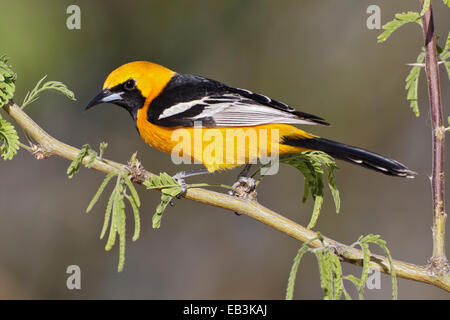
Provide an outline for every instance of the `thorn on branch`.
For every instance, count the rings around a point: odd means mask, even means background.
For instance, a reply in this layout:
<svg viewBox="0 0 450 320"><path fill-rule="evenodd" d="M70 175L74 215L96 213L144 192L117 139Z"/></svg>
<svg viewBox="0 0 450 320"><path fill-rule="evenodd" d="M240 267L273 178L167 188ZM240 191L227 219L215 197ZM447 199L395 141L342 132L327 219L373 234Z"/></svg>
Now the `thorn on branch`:
<svg viewBox="0 0 450 320"><path fill-rule="evenodd" d="M441 127L437 127L435 131L435 135L439 140L443 140L444 139L445 131L446 133L446 128L443 126L439 126Z"/></svg>
<svg viewBox="0 0 450 320"><path fill-rule="evenodd" d="M446 274L450 272L450 265L446 257L444 256L435 256L431 258L430 258L426 267L431 275L434 276L440 276Z"/></svg>
<svg viewBox="0 0 450 320"><path fill-rule="evenodd" d="M238 198L252 201L256 201L257 199L256 184L254 179L245 177L240 177L238 181L232 186L232 190L229 191L229 194Z"/></svg>
<svg viewBox="0 0 450 320"><path fill-rule="evenodd" d="M134 156L133 156L131 160L128 161L126 168L130 173L130 178L131 182L136 183L141 183L145 180L146 176L146 171L145 169L139 160Z"/></svg>
<svg viewBox="0 0 450 320"><path fill-rule="evenodd" d="M419 67L425 67L425 64L423 63L408 63L405 65L414 67L416 66ZM438 61L437 65L438 64L439 65L445 63L445 61Z"/></svg>
<svg viewBox="0 0 450 320"><path fill-rule="evenodd" d="M32 146L31 144L31 150L30 150L33 155L37 160L41 160L49 158L51 155L52 154L48 152L40 145L33 144Z"/></svg>

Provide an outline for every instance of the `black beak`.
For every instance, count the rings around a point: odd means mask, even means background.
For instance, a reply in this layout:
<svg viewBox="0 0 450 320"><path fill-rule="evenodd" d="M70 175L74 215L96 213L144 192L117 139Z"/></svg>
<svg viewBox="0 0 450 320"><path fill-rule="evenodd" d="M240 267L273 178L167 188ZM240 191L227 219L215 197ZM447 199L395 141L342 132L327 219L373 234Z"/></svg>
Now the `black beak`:
<svg viewBox="0 0 450 320"><path fill-rule="evenodd" d="M85 108L86 111L96 105L107 102L114 102L122 100L121 96L123 92L118 93L114 93L109 90L110 89L107 89L103 90L92 99Z"/></svg>

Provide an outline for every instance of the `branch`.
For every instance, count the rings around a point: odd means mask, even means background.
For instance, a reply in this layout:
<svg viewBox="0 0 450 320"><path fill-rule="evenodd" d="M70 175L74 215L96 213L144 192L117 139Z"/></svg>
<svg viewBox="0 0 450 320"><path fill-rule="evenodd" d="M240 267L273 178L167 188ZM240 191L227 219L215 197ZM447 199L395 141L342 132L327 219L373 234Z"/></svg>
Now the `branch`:
<svg viewBox="0 0 450 320"><path fill-rule="evenodd" d="M240 199L224 194L199 188L188 188L185 198L209 205L223 208L235 212L246 215L288 235L302 242L317 238L316 232L310 230L253 201ZM57 140L52 137L41 128L22 110L16 104L12 103L4 107L5 111L49 154L55 155L72 161L78 154L80 150ZM434 274L425 267L395 260L393 263L397 276L403 278L431 284L450 292L450 274ZM341 260L356 265L362 265L363 259L363 253L355 248L351 248L330 238L324 237L324 242L328 245L334 247ZM125 165L112 161L95 159L90 168L106 173L114 172ZM389 274L389 263L386 257L379 255L372 254L370 268ZM143 176L133 182L140 184L153 174L147 171ZM322 247L321 241L317 240L310 243L314 248ZM90 157L86 157L82 163L87 163Z"/></svg>
<svg viewBox="0 0 450 320"><path fill-rule="evenodd" d="M433 213L433 255L429 262L429 266L433 272L448 272L450 268L446 257L445 246L445 226L446 218L444 198L445 194L444 155L445 128L443 124L442 108L440 98L440 91L438 66L432 7L430 2L429 8L422 18L425 44L425 68L427 76L428 89L430 104L430 109L432 124L432 136L433 154L432 175L431 179L432 189ZM421 0L421 7L423 8L425 0Z"/></svg>

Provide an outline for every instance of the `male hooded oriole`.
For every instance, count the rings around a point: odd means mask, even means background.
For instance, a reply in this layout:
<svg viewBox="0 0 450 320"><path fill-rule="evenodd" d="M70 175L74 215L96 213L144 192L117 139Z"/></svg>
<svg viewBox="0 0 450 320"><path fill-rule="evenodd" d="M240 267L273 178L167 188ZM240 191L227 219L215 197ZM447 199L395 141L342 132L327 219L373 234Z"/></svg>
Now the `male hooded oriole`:
<svg viewBox="0 0 450 320"><path fill-rule="evenodd" d="M184 184L183 178L191 175L231 168L247 164L244 175L248 172L249 164L260 158L262 154L270 156L314 150L322 151L338 159L344 160L388 175L411 178L416 174L399 162L369 151L315 136L293 126L293 124L330 125L320 117L293 109L285 104L248 90L230 87L220 82L202 77L187 74L177 73L160 65L144 61L135 61L123 65L111 72L104 83L102 91L92 99L86 107L88 109L100 103L109 102L123 107L131 114L141 138L148 144L164 152L171 153L179 144L179 139L174 138L174 131L181 129L193 138L200 131L201 141L211 141L212 137L221 139L220 149L206 151L207 144L196 145L193 141L183 145L179 153L184 159L188 158L204 165L206 169L182 172L175 176ZM237 132L237 137L242 136L256 138L257 143L252 145L247 141L236 149L228 140L235 139L236 135L228 136L228 129ZM248 150L238 150L243 147Z"/></svg>

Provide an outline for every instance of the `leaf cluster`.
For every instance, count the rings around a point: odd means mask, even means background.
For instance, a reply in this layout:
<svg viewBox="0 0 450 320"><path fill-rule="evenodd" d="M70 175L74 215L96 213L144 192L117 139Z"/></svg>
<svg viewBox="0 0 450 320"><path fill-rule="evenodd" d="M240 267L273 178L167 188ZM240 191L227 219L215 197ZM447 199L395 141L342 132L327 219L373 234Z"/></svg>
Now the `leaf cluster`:
<svg viewBox="0 0 450 320"><path fill-rule="evenodd" d="M393 265L392 258L389 250L386 245L386 241L380 238L379 234L377 235L370 234L364 237L361 235L357 242L348 247L352 248L357 245L360 246L363 253L363 266L361 278L358 278L352 275L347 276L346 279L354 283L358 290L359 298L363 300L363 293L369 270L371 252L369 248L370 243L376 244L383 249L386 254L389 264L389 268L391 276L392 288L392 298L396 301L398 294L396 273Z"/></svg>
<svg viewBox="0 0 450 320"><path fill-rule="evenodd" d="M90 212L99 199L112 178L116 176L116 183L111 193L107 204L104 221L100 236L100 240L104 238L109 226L109 234L105 249L108 251L112 249L115 244L117 236L119 237L119 257L118 270L120 273L123 269L125 261L126 227L126 200L130 205L133 212L135 227L134 234L131 240L135 241L139 238L140 230L140 216L139 209L141 205L139 196L133 184L130 180L128 172L124 171L119 171L107 175L89 204L87 208L86 213Z"/></svg>
<svg viewBox="0 0 450 320"><path fill-rule="evenodd" d="M392 284L392 298L397 300L397 279L391 256L385 241L381 239L379 235L370 234L364 237L362 236L353 244L347 248L344 252L357 245L360 246L363 252L363 267L361 277L359 278L353 275L343 276L341 262L336 252L335 248L326 244L319 233L317 237L306 242L302 245L295 257L288 280L286 295L286 300L292 300L294 291L296 277L301 259L306 252L314 253L317 259L318 263L321 281L321 287L324 292L324 300L340 300L343 294L348 301L352 299L345 288L343 280L347 280L353 283L357 289L359 299L364 299L364 289L368 278L371 255L369 244L372 243L376 244L384 250L388 258ZM310 243L317 240L322 240L322 247L314 249L310 249Z"/></svg>
<svg viewBox="0 0 450 320"><path fill-rule="evenodd" d="M17 153L21 145L17 132L12 124L0 116L0 156L5 160L11 160ZM0 109L13 98L15 90L15 82L17 78L16 74L8 64L8 58L4 55L0 57ZM40 80L32 91L27 94L22 105L22 108L38 99L40 93L46 90L52 90L63 94L70 99L75 100L74 93L67 88L64 84L58 81L49 81L41 86L42 83L45 77Z"/></svg>
<svg viewBox="0 0 450 320"><path fill-rule="evenodd" d="M178 196L180 194L181 190L180 186L171 176L166 173L160 173L160 176L153 175L142 183L149 189L157 189L161 191L161 201L158 205L152 219L153 228L159 228L161 224L162 215L166 208L168 204L170 204L174 197Z"/></svg>
<svg viewBox="0 0 450 320"><path fill-rule="evenodd" d="M5 160L10 160L16 155L18 150L20 147L19 142L19 138L17 132L12 124L6 120L2 119L0 114L0 156Z"/></svg>
<svg viewBox="0 0 450 320"><path fill-rule="evenodd" d="M86 211L87 213L91 211L95 205L113 177L117 177L115 185L107 203L104 221L100 236L100 240L104 238L109 226L109 234L105 249L108 251L112 249L115 244L118 235L119 240L119 256L118 271L121 272L124 266L125 260L126 226L126 202L128 202L132 209L134 217L135 227L134 234L131 240L135 241L139 238L140 230L140 215L139 210L141 203L138 193L130 179L128 170L124 169L108 174L103 181L89 204ZM70 165L67 171L68 177L71 178L78 172L84 159L88 157L85 166L89 168L96 159L101 159L98 155L89 145L85 144ZM102 156L108 145L105 141L100 144L100 156Z"/></svg>
<svg viewBox="0 0 450 320"><path fill-rule="evenodd" d="M57 92L65 96L71 100L76 101L74 93L70 90L69 90L65 84L59 81L48 81L43 84L42 83L46 78L48 76L43 76L45 77L41 78L33 89L27 93L22 104L22 109L37 100L42 92L50 90L51 91Z"/></svg>
<svg viewBox="0 0 450 320"><path fill-rule="evenodd" d="M449 31L444 47L442 48L438 46L437 50L439 55L440 60L444 65L445 69L446 69L449 80L450 82L450 60L448 60L450 57L450 31Z"/></svg>
<svg viewBox="0 0 450 320"><path fill-rule="evenodd" d="M409 72L405 80L406 83L405 88L407 92L407 99L413 112L417 117L420 115L418 101L418 88L420 73L424 66L425 54L424 47L419 54L416 60ZM414 22L418 24L423 28L422 19L423 15L430 9L431 0L425 0L420 13L410 11L406 13L397 13L392 21L390 21L382 27L385 31L378 36L378 42L385 42L391 35L391 34L402 26L411 22ZM450 82L450 61L446 60L450 58L450 31L443 49L437 44L437 50L440 61L444 66L447 72ZM444 0L445 4L450 7L450 0Z"/></svg>
<svg viewBox="0 0 450 320"><path fill-rule="evenodd" d="M406 13L399 13L395 14L395 18L391 21L382 26L382 30L386 30L378 36L378 42L380 43L386 41L392 34L395 31L402 26L408 23L413 22L417 23L422 26L421 16L418 12L414 12L410 11Z"/></svg>
<svg viewBox="0 0 450 320"><path fill-rule="evenodd" d="M15 90L15 83L17 76L16 74L8 64L8 58L4 55L0 57L0 108L9 102L9 100L13 98Z"/></svg>
<svg viewBox="0 0 450 320"><path fill-rule="evenodd" d="M86 164L86 168L90 168L94 161L96 160L97 156L97 152L92 149L88 144L86 144L82 146L82 147L76 158L72 161L67 170L67 174L70 180L78 172L83 161L86 156L90 156Z"/></svg>
<svg viewBox="0 0 450 320"><path fill-rule="evenodd" d="M5 160L11 160L16 155L19 148L19 138L17 132L12 124L6 120L3 119L0 114L0 156ZM16 74L8 64L8 58L4 55L0 57L0 108L7 104L14 94L15 88Z"/></svg>
<svg viewBox="0 0 450 320"><path fill-rule="evenodd" d="M307 227L310 229L314 227L318 219L322 207L323 201L324 178L325 170L327 171L327 182L333 197L337 213L339 213L340 207L340 197L338 187L337 189L334 172L338 168L333 158L324 152L318 151L306 151L298 154L288 154L280 156L280 162L293 166L303 174L304 178L304 192L302 200L305 203L310 194L314 202L313 214Z"/></svg>

